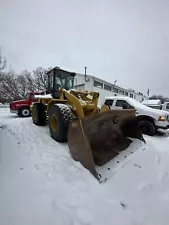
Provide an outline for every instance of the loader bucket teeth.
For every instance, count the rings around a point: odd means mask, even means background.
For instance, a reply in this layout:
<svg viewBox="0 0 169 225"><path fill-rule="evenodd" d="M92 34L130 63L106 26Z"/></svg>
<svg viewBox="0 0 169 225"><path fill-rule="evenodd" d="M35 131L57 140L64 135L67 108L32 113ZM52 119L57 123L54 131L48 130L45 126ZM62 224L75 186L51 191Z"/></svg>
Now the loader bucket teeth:
<svg viewBox="0 0 169 225"><path fill-rule="evenodd" d="M101 166L103 165L115 157L122 151L128 147L132 141L128 137L136 138L144 141L137 119L135 115L134 110L109 110L98 114L85 117L81 120L72 121L69 128L68 135L68 143L71 154L74 159L78 161L94 175L99 180L99 176L95 168L95 165Z"/></svg>

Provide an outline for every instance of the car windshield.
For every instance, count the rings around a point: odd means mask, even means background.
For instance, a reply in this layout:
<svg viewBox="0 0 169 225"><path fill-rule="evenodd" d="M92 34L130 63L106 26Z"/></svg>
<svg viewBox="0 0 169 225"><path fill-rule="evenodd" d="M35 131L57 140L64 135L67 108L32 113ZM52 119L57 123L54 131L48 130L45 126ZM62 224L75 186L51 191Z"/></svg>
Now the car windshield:
<svg viewBox="0 0 169 225"><path fill-rule="evenodd" d="M25 95L26 99L29 99L30 93L26 93L26 97Z"/></svg>

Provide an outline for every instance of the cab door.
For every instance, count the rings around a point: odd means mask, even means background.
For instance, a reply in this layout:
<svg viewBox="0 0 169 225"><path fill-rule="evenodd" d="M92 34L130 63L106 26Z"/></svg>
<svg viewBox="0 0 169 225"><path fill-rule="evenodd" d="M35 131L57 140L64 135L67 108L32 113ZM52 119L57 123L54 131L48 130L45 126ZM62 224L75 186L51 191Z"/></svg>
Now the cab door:
<svg viewBox="0 0 169 225"><path fill-rule="evenodd" d="M116 100L115 107L118 109L132 109L132 107L127 101L123 100Z"/></svg>
<svg viewBox="0 0 169 225"><path fill-rule="evenodd" d="M109 109L113 109L114 108L113 104L114 100L112 99L106 99L104 104L108 106Z"/></svg>

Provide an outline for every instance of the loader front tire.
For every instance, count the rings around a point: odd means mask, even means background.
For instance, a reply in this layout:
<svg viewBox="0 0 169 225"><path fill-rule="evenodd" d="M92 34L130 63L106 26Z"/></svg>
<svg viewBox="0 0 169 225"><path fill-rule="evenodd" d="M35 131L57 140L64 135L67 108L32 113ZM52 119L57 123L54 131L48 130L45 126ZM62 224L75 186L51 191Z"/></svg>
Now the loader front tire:
<svg viewBox="0 0 169 225"><path fill-rule="evenodd" d="M46 116L45 109L45 105L41 103L34 103L32 109L32 119L34 124L40 126L44 126L46 123Z"/></svg>
<svg viewBox="0 0 169 225"><path fill-rule="evenodd" d="M69 124L72 118L72 113L70 109L67 105L63 104L56 104L52 106L49 112L49 127L51 136L55 141L60 142L66 142L67 140L67 136L68 132Z"/></svg>

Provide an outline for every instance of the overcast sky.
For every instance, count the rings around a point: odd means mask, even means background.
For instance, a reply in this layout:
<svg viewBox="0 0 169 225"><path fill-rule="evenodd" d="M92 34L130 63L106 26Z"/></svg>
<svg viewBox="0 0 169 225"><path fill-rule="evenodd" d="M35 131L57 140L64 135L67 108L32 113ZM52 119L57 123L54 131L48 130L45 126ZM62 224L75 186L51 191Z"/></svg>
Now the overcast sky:
<svg viewBox="0 0 169 225"><path fill-rule="evenodd" d="M147 89L150 88L150 94L156 93L159 94L169 95L169 0L67 0L0 0L0 45L4 54L6 55L9 65L18 72L25 69L32 70L39 66L46 68L53 66L58 66L62 68L81 73L84 73L84 66L87 66L87 73L97 76L111 82L117 79L117 84L123 87L130 88L146 93Z"/></svg>

